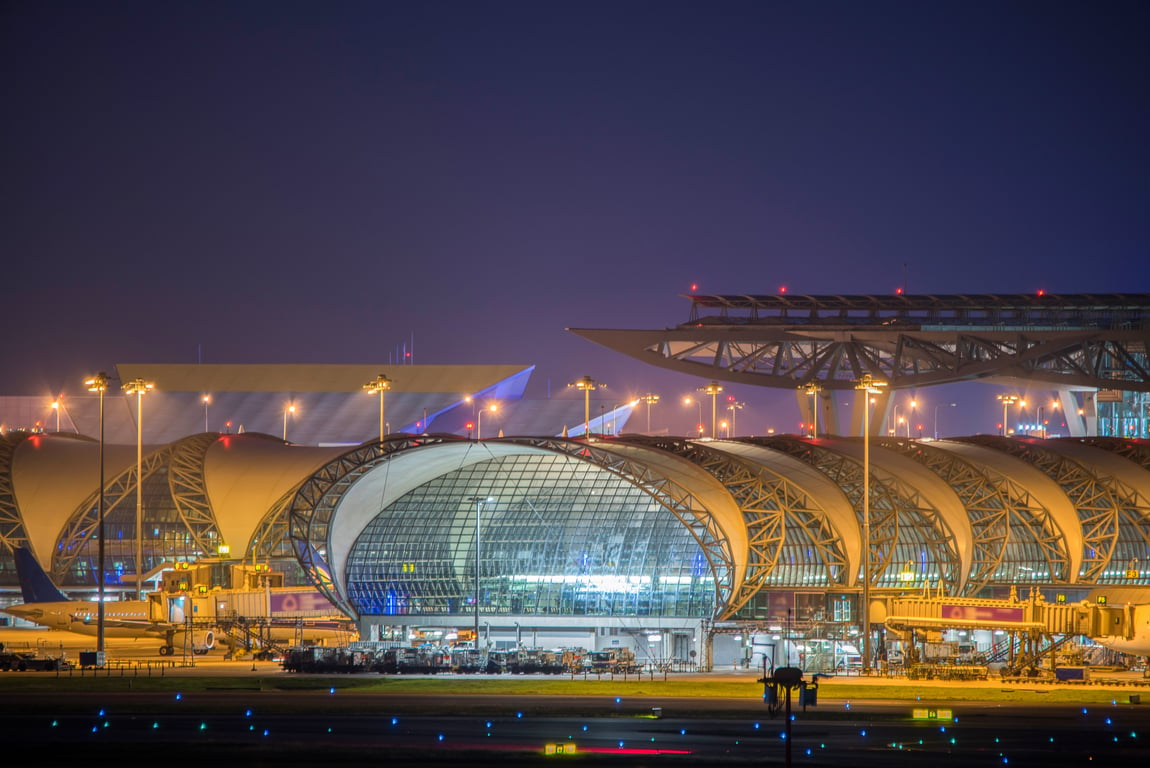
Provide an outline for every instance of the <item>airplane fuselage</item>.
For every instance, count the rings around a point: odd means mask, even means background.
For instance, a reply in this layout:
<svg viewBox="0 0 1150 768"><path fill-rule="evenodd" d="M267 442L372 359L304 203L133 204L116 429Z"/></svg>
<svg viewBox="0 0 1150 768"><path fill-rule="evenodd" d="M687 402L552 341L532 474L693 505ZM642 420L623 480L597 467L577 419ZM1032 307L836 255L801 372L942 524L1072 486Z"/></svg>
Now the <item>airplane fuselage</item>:
<svg viewBox="0 0 1150 768"><path fill-rule="evenodd" d="M94 601L65 601L10 605L5 612L49 629L63 630L86 635L98 635L99 616L99 604ZM164 637L170 629L165 626L148 620L148 605L146 601L110 601L104 603L105 637Z"/></svg>

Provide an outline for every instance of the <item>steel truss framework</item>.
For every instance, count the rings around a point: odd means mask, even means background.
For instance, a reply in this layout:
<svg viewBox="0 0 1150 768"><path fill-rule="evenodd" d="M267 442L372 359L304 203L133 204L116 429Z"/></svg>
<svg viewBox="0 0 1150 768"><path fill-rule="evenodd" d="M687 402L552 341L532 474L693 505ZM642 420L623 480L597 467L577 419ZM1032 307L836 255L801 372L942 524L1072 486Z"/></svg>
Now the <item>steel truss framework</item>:
<svg viewBox="0 0 1150 768"><path fill-rule="evenodd" d="M944 583L953 594L961 591L966 576L956 565L960 562L953 535L938 512L916 489L871 462L870 500L871 546L864 548L871 559L869 571L872 587L898 586L896 552L914 550L919 580ZM812 442L785 436L742 438L738 441L760 445L785 453L815 468L839 486L855 511L861 530L864 487L862 462ZM862 565L855 582L862 583ZM915 531L923 540L915 540Z"/></svg>
<svg viewBox="0 0 1150 768"><path fill-rule="evenodd" d="M143 456L141 464L142 478L138 478L134 464L107 483L104 490L105 521L122 504L135 505L136 484L166 470L167 482L179 521L183 523L190 537L188 558L217 552L220 533L204 484L203 464L207 449L219 439L218 433L204 433L180 440ZM75 565L77 560L87 556L87 545L96 540L99 515L97 504L98 494L93 492L67 522L57 543L51 567L55 579L62 579Z"/></svg>
<svg viewBox="0 0 1150 768"><path fill-rule="evenodd" d="M749 547L746 575L720 620L730 618L763 588L780 577L780 559L789 540L791 547L811 550L810 561L804 565L822 572L822 578L812 585L827 587L844 584L849 566L840 539L829 525L825 511L805 492L790 481L766 468L698 442L672 437L651 437L628 435L623 441L673 453L687 459L719 480L739 505L748 531Z"/></svg>
<svg viewBox="0 0 1150 768"><path fill-rule="evenodd" d="M336 505L355 480L400 451L437 443L466 441L461 438L441 436L423 436L415 438L397 438L362 446L328 463L304 483L292 501L289 513L289 533L298 559L313 582L329 599L349 616L357 616L357 611L336 591L327 557L330 531ZM720 609L728 603L734 591L734 560L729 540L708 511L690 491L642 463L609 450L609 446L586 441L555 438L515 437L490 441L529 446L577 458L617 475L649 495L679 519L698 543L714 577L716 606Z"/></svg>
<svg viewBox="0 0 1150 768"><path fill-rule="evenodd" d="M8 567L14 569L13 547L30 547L29 537L20 513L13 484L13 459L17 446L32 435L26 432L10 432L0 436L0 556L7 560Z"/></svg>
<svg viewBox="0 0 1150 768"><path fill-rule="evenodd" d="M1112 476L1100 476L1073 459L1043 447L1041 441L980 435L955 439L959 441L983 445L1010 454L1027 462L1043 472L1062 488L1075 508L1081 524L1083 556L1078 582L1088 584L1110 584L1137 583L1138 579L1128 579L1121 566L1125 559L1116 551L1125 543L1128 548L1133 543L1132 556L1136 557L1150 545L1150 502L1135 489Z"/></svg>
<svg viewBox="0 0 1150 768"><path fill-rule="evenodd" d="M651 364L689 374L759 386L791 388L817 382L827 389L852 389L855 381L867 374L889 383L892 390L990 378L1020 378L1057 387L1093 388L1150 392L1150 294L1064 295L801 296L784 294L776 296L691 295L690 320L674 328L650 331L570 329L582 337Z"/></svg>
<svg viewBox="0 0 1150 768"><path fill-rule="evenodd" d="M989 465L977 465L941 448L919 441L894 438L878 438L875 442L885 449L899 452L921 464L946 482L960 499L971 522L974 546L972 561L963 594L974 595L990 584L1067 582L1070 566L1066 538L1053 522L1049 511L1037 502L1027 490Z"/></svg>
<svg viewBox="0 0 1150 768"><path fill-rule="evenodd" d="M1141 466L1145 469L1150 470L1150 442L1138 441L1115 437L1091 436L1093 437L1067 438L1058 438L1058 440L1068 440L1075 441L1119 455Z"/></svg>

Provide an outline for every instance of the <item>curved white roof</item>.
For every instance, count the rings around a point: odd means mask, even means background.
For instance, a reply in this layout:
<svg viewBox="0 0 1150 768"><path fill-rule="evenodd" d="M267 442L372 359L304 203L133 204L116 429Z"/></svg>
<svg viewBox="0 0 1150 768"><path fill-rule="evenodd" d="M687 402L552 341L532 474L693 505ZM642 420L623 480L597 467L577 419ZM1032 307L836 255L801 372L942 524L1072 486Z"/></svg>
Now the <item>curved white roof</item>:
<svg viewBox="0 0 1150 768"><path fill-rule="evenodd" d="M343 448L321 448L290 445L263 435L244 434L240 435L220 435L207 451L204 460L205 487L224 542L235 552L246 552L251 537L262 518L283 495L323 464L347 450Z"/></svg>
<svg viewBox="0 0 1150 768"><path fill-rule="evenodd" d="M52 557L58 536L72 516L87 498L94 495L99 484L99 442L63 433L32 435L18 445L13 456L12 481L17 503L33 552L41 563L48 563ZM136 451L134 446L104 445L104 475L106 483L120 473L135 465Z"/></svg>

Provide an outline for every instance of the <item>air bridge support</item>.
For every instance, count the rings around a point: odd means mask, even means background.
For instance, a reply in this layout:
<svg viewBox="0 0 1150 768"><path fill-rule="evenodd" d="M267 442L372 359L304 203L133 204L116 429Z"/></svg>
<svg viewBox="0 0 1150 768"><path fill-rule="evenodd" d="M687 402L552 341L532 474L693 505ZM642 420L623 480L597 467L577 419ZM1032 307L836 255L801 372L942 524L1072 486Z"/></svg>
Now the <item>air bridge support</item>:
<svg viewBox="0 0 1150 768"><path fill-rule="evenodd" d="M1036 667L1043 654L1050 653L1052 670L1054 666L1054 650L1069 638L1083 636L1096 640L1131 640L1135 629L1134 606L1111 606L1087 603L1048 603L1036 589L1027 599L1018 599L1013 589L1011 599L1003 600L936 596L888 598L885 626L906 641L947 630L1002 630L1011 634L1012 667ZM1022 639L1019 657L1013 658L1014 638Z"/></svg>

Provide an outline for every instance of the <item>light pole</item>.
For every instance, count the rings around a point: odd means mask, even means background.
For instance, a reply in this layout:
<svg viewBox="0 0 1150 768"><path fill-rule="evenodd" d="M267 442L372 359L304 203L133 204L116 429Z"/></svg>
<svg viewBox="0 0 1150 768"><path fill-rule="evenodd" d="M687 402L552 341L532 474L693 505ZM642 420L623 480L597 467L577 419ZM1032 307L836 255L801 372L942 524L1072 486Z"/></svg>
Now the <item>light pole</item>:
<svg viewBox="0 0 1150 768"><path fill-rule="evenodd" d="M294 414L296 410L296 406L294 404L290 404L285 407L283 414L283 441L287 443L287 423L289 414Z"/></svg>
<svg viewBox="0 0 1150 768"><path fill-rule="evenodd" d="M103 371L83 382L89 391L99 392L99 434L97 507L98 529L98 561L97 570L98 592L97 653L103 653L105 645L105 614L104 595L105 547L104 492L104 394L107 389L108 376Z"/></svg>
<svg viewBox="0 0 1150 768"><path fill-rule="evenodd" d="M651 406L659 401L660 395L648 393L649 394L642 395L639 399L647 405L647 433L651 433Z"/></svg>
<svg viewBox="0 0 1150 768"><path fill-rule="evenodd" d="M812 432L812 437L817 439L818 435L818 422L819 398L822 388L817 382L812 382L807 384L804 388L805 393L812 398L813 427Z"/></svg>
<svg viewBox="0 0 1150 768"><path fill-rule="evenodd" d="M154 388L154 383L138 378L122 384L123 391L128 394L135 394L137 398L137 460L136 493L136 582L137 600L142 600L143 559L142 550L143 526L142 501L142 397Z"/></svg>
<svg viewBox="0 0 1150 768"><path fill-rule="evenodd" d="M711 438L715 440L716 434L716 400L717 394L723 390L723 387L713 380L708 384L697 388L697 390L711 396L712 402L712 413Z"/></svg>
<svg viewBox="0 0 1150 768"><path fill-rule="evenodd" d="M363 389L369 394L378 394L380 407L379 416L379 439L382 444L385 438L385 393L391 388L392 382L387 376L379 373L374 379L363 385Z"/></svg>
<svg viewBox="0 0 1150 768"><path fill-rule="evenodd" d="M480 553L481 517L481 508L484 503L493 501L493 497L482 497L474 496L469 497L468 501L475 503L475 567L474 590L474 614L475 650L479 650L479 639L480 611L479 607L480 597L480 573L481 557Z"/></svg>
<svg viewBox="0 0 1150 768"><path fill-rule="evenodd" d="M1009 406L1022 401L1018 395L1008 394L1001 394L996 397L1003 404L1002 430L1002 434L1005 438L1008 434L1008 410Z"/></svg>
<svg viewBox="0 0 1150 768"><path fill-rule="evenodd" d="M498 408L497 404L493 403L479 410L477 416L477 440L481 440L482 418L483 414L485 411L493 413L497 412Z"/></svg>
<svg viewBox="0 0 1150 768"><path fill-rule="evenodd" d="M736 411L744 408L744 403L731 401L728 405L727 409L731 412L730 423L730 430L727 437L732 438L736 435Z"/></svg>
<svg viewBox="0 0 1150 768"><path fill-rule="evenodd" d="M202 401L204 409L204 431L206 434L209 430L209 418L208 411L211 400L210 394L204 394L202 397Z"/></svg>
<svg viewBox="0 0 1150 768"><path fill-rule="evenodd" d="M909 414L906 420L907 427L906 434L908 440L912 438L911 431L911 424L914 418L915 411L918 405L916 398L909 401Z"/></svg>
<svg viewBox="0 0 1150 768"><path fill-rule="evenodd" d="M936 404L934 411L934 438L936 441L939 437L938 422L938 411L939 407L956 407L957 403L951 402L953 403L948 403Z"/></svg>
<svg viewBox="0 0 1150 768"><path fill-rule="evenodd" d="M584 376L575 382L568 383L568 387L577 389L584 392L585 400L585 410L584 437L590 439L589 426L589 396L591 391L606 386L595 381L588 376Z"/></svg>
<svg viewBox="0 0 1150 768"><path fill-rule="evenodd" d="M55 412L56 432L59 433L60 429L60 402L59 397L51 403L51 407Z"/></svg>
<svg viewBox="0 0 1150 768"><path fill-rule="evenodd" d="M862 667L863 674L869 674L871 661L870 608L869 604L871 573L870 563L871 555L870 517L869 447L870 395L881 393L886 382L874 379L870 374L866 374L855 382L855 389L864 392L864 482L863 505L863 594L862 617L864 646L863 650Z"/></svg>

